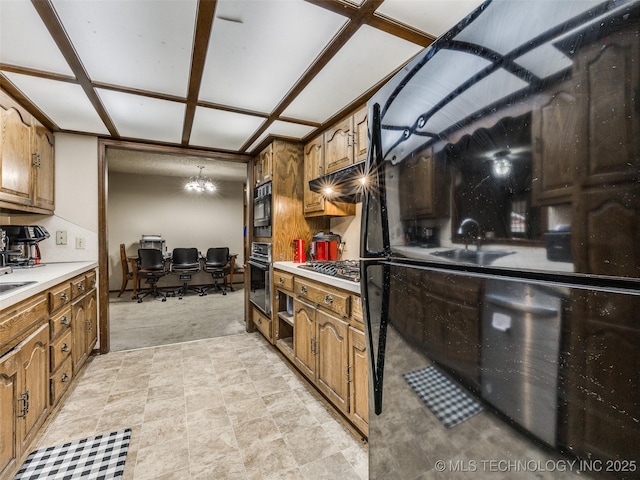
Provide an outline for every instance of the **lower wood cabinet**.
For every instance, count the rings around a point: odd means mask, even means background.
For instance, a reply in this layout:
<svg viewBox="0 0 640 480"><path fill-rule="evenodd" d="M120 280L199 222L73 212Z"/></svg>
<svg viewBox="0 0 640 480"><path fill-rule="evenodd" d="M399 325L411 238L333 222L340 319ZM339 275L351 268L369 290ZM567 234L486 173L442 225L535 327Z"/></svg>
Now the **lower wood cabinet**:
<svg viewBox="0 0 640 480"><path fill-rule="evenodd" d="M368 369L366 345L361 316L360 297L335 288L295 276L293 280L293 287L275 286L277 290L274 315L276 323L276 338L275 345L324 396L339 411L364 435L368 435ZM275 278L281 272L275 272Z"/></svg>
<svg viewBox="0 0 640 480"><path fill-rule="evenodd" d="M33 441L48 416L59 403L74 376L82 366L97 343L97 299L95 287L96 271L90 271L25 300L0 312L0 447L0 480L8 480L12 477L32 447ZM74 292L73 284L83 286Z"/></svg>
<svg viewBox="0 0 640 480"><path fill-rule="evenodd" d="M18 466L17 462L26 451L49 413L49 324L43 324L32 333L7 354L0 358L0 413L2 420L0 428L0 478L8 478Z"/></svg>

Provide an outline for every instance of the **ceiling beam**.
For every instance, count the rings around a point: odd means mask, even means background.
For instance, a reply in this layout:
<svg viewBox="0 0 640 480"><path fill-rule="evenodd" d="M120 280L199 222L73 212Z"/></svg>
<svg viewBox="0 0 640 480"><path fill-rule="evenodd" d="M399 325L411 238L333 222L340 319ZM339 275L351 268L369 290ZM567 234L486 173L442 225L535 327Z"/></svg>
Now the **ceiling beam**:
<svg viewBox="0 0 640 480"><path fill-rule="evenodd" d="M358 30L373 14L383 0L365 0L363 4L357 9L351 9L349 20L341 30L325 48L312 64L293 87L289 91L263 124L245 144L241 147L240 151L245 152L268 128L275 120L278 120L281 114L312 81L316 76L333 58L339 51ZM312 0L313 3L319 0Z"/></svg>
<svg viewBox="0 0 640 480"><path fill-rule="evenodd" d="M50 0L31 0L33 5L71 69L80 85L103 122L112 137L118 138L119 134L115 126L100 99L94 89L90 79L67 34Z"/></svg>
<svg viewBox="0 0 640 480"><path fill-rule="evenodd" d="M186 103L185 114L182 137L182 146L188 145L191 135L196 108L202 80L215 12L217 4L217 0L199 0L193 48L188 91Z"/></svg>

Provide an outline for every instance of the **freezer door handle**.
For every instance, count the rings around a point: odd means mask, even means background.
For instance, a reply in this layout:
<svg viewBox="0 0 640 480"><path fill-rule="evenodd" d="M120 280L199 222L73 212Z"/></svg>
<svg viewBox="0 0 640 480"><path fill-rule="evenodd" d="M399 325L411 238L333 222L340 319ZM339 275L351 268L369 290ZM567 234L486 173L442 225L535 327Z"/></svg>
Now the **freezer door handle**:
<svg viewBox="0 0 640 480"><path fill-rule="evenodd" d="M532 305L495 295L486 295L485 298L486 302L511 310L534 315L538 317L557 317L559 312L556 308L549 308L542 305Z"/></svg>

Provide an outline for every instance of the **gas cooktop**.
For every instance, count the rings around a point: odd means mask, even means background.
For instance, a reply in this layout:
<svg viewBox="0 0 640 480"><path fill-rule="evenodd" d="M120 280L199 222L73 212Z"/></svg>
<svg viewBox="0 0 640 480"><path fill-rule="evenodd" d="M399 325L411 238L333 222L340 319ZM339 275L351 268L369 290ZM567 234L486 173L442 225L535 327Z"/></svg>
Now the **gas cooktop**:
<svg viewBox="0 0 640 480"><path fill-rule="evenodd" d="M304 264L298 265L298 268L315 271L315 272L355 282L360 282L360 275L359 262L355 260L340 260L338 261L308 261Z"/></svg>

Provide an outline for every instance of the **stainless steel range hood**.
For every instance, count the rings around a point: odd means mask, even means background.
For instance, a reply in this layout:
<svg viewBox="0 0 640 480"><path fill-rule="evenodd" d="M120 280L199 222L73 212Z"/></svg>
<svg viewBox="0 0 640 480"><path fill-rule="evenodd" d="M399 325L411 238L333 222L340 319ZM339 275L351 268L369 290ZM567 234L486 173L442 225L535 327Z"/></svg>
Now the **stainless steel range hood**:
<svg viewBox="0 0 640 480"><path fill-rule="evenodd" d="M363 189L366 184L365 166L365 162L361 162L323 176L310 181L309 186L311 191L321 194L327 199L331 201L350 203L357 203L362 201L362 195Z"/></svg>

